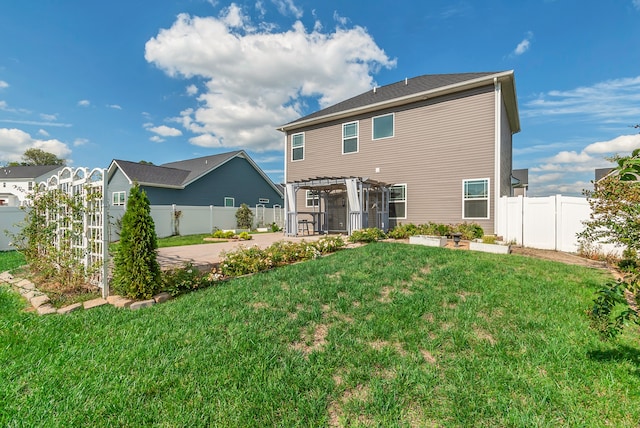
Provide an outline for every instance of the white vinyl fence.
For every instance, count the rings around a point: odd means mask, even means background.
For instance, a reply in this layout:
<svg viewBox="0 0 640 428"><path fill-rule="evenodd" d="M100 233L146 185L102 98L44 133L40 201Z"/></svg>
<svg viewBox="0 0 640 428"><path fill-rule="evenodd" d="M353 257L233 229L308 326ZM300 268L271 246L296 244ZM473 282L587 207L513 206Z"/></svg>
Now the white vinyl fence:
<svg viewBox="0 0 640 428"><path fill-rule="evenodd" d="M197 206L164 205L151 205L150 210L155 224L156 234L160 238L176 235L185 235L211 233L214 229L229 230L237 228L236 213L239 207ZM254 214L254 227L268 227L274 222L282 229L283 210L280 206L270 208L250 207ZM124 206L110 206L109 210L110 224L110 237L111 241L117 240L119 231L117 225L118 221L124 213ZM259 221L256 213L258 209Z"/></svg>
<svg viewBox="0 0 640 428"><path fill-rule="evenodd" d="M515 242L526 247L554 250L566 252L576 252L580 249L577 234L584 230L584 221L589 220L591 209L586 198L556 195L547 197L503 197L498 200L499 222L496 233L503 236L504 240ZM622 249L609 244L598 244L602 253L620 253Z"/></svg>

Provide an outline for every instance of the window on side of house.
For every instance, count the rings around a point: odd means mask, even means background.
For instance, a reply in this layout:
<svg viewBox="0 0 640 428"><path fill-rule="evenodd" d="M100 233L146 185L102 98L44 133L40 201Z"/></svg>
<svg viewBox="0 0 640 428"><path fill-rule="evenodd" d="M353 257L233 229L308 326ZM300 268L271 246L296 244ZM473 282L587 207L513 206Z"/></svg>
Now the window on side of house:
<svg viewBox="0 0 640 428"><path fill-rule="evenodd" d="M297 134L293 134L291 138L291 151L292 155L291 160L293 161L304 160L304 144L305 146L304 137L304 133L299 133Z"/></svg>
<svg viewBox="0 0 640 428"><path fill-rule="evenodd" d="M463 180L463 219L489 219L489 178L484 179L475 179Z"/></svg>
<svg viewBox="0 0 640 428"><path fill-rule="evenodd" d="M232 197L225 197L224 200L224 206L227 207L235 207L235 199Z"/></svg>
<svg viewBox="0 0 640 428"><path fill-rule="evenodd" d="M121 206L125 205L126 201L126 192L124 191L120 191L116 192L112 192L112 205L115 206Z"/></svg>
<svg viewBox="0 0 640 428"><path fill-rule="evenodd" d="M374 117L372 121L373 130L372 131L373 140L389 138L394 136L394 114L392 113L386 115Z"/></svg>
<svg viewBox="0 0 640 428"><path fill-rule="evenodd" d="M398 184L390 187L390 191L389 202L389 218L396 219L407 219L407 184Z"/></svg>
<svg viewBox="0 0 640 428"><path fill-rule="evenodd" d="M306 190L306 207L314 207L319 206L319 197L318 193L310 190Z"/></svg>
<svg viewBox="0 0 640 428"><path fill-rule="evenodd" d="M358 132L359 126L357 121L343 124L343 145L342 143L343 154L354 153L358 152Z"/></svg>

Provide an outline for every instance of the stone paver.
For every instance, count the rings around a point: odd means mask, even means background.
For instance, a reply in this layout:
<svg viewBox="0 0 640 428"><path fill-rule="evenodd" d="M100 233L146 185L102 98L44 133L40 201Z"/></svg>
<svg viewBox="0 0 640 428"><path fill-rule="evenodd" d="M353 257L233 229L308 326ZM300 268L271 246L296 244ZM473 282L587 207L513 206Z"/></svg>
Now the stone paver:
<svg viewBox="0 0 640 428"><path fill-rule="evenodd" d="M57 312L60 314L65 314L73 312L83 308L83 307L82 303L76 303L58 309Z"/></svg>
<svg viewBox="0 0 640 428"><path fill-rule="evenodd" d="M36 309L39 315L44 315L53 314L57 313L57 309L50 304L48 303L37 307L37 309Z"/></svg>
<svg viewBox="0 0 640 428"><path fill-rule="evenodd" d="M96 298L98 299L89 300L84 302L83 305L84 309L89 309L108 304L107 300L106 300L102 298Z"/></svg>
<svg viewBox="0 0 640 428"><path fill-rule="evenodd" d="M172 295L166 292L162 292L157 295L156 294L153 298L156 303L163 303L170 299L171 299Z"/></svg>
<svg viewBox="0 0 640 428"><path fill-rule="evenodd" d="M48 296L44 295L39 295L30 299L31 305L35 308L39 308L39 307L44 305L50 303L50 300Z"/></svg>
<svg viewBox="0 0 640 428"><path fill-rule="evenodd" d="M152 306L156 303L155 300L151 299L150 300L138 301L135 302L131 304L129 308L132 310L136 310Z"/></svg>
<svg viewBox="0 0 640 428"><path fill-rule="evenodd" d="M22 290L27 290L31 291L36 290L35 283L34 285L31 281L24 279L18 281L18 282L14 284L15 286Z"/></svg>
<svg viewBox="0 0 640 428"><path fill-rule="evenodd" d="M135 300L130 299L117 295L111 295L113 296L108 296L107 299L108 303L112 305L117 308L126 308L130 306L134 301Z"/></svg>

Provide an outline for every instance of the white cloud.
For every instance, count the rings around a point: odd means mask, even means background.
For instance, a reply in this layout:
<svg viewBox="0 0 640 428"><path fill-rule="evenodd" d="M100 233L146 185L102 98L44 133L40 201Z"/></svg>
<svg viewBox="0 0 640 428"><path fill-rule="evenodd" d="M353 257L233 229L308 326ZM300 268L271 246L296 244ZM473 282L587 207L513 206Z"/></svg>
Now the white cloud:
<svg viewBox="0 0 640 428"><path fill-rule="evenodd" d="M205 88L198 97L199 104L195 108L183 111L177 119L189 131L198 135L190 139L192 144L207 147L237 147L261 151L281 148L283 138L275 127L295 119L306 113L301 107L307 97L316 99L322 108L370 89L375 84L371 75L383 67L392 68L395 64L362 27L338 28L331 32L322 32L317 25L310 33L298 20L287 30L276 33L275 26L266 24L256 28L234 3L218 17L194 17L184 14L179 15L171 28L160 30L157 35L146 43L145 58L174 78L202 77L206 80Z"/></svg>
<svg viewBox="0 0 640 428"><path fill-rule="evenodd" d="M524 39L519 43L512 53L513 56L519 56L523 54L528 51L531 45L531 41L533 37L533 33L529 31L526 35Z"/></svg>
<svg viewBox="0 0 640 428"><path fill-rule="evenodd" d="M9 87L9 85L6 81L0 80L0 89L4 89L8 87Z"/></svg>
<svg viewBox="0 0 640 428"><path fill-rule="evenodd" d="M623 123L630 125L636 122L640 116L640 76L635 77L616 79L600 82L588 87L580 87L568 90L553 90L540 95L535 99L524 103L524 107L521 113L523 117L549 117L575 115L586 121L595 119L607 123Z"/></svg>
<svg viewBox="0 0 640 428"><path fill-rule="evenodd" d="M8 105L5 101L0 100L0 110L8 111L9 110Z"/></svg>
<svg viewBox="0 0 640 428"><path fill-rule="evenodd" d="M90 106L90 101L88 100L82 100L78 101L77 105L82 107L86 107Z"/></svg>
<svg viewBox="0 0 640 428"><path fill-rule="evenodd" d="M281 14L285 15L289 15L289 14L293 15L296 19L300 19L303 15L302 9L296 6L292 0L271 0L276 6Z"/></svg>
<svg viewBox="0 0 640 428"><path fill-rule="evenodd" d="M50 135L46 130L42 129L41 128L38 132L38 134L46 137L49 137Z"/></svg>
<svg viewBox="0 0 640 428"><path fill-rule="evenodd" d="M608 141L592 143L583 150L588 153L607 154L611 154L621 152L630 152L637 148L640 148L640 134L635 134L631 135L622 135Z"/></svg>
<svg viewBox="0 0 640 428"><path fill-rule="evenodd" d="M120 105L114 104L108 104L107 107L112 109L121 110L122 110L122 107Z"/></svg>
<svg viewBox="0 0 640 428"><path fill-rule="evenodd" d="M640 0L633 0L632 3L634 7L638 10L640 10Z"/></svg>
<svg viewBox="0 0 640 428"><path fill-rule="evenodd" d="M562 151L557 154L549 159L550 162L555 163L583 163L590 162L595 159L585 152L578 153L574 151Z"/></svg>
<svg viewBox="0 0 640 428"><path fill-rule="evenodd" d="M57 121L57 114L47 114L41 113L40 116L41 119L46 121L48 122L52 122Z"/></svg>
<svg viewBox="0 0 640 428"><path fill-rule="evenodd" d="M150 141L158 143L163 142L166 140L157 135L154 136L150 137Z"/></svg>
<svg viewBox="0 0 640 428"><path fill-rule="evenodd" d="M83 138L76 138L73 143L74 146L76 147L85 145L90 142L88 141L90 140Z"/></svg>
<svg viewBox="0 0 640 428"><path fill-rule="evenodd" d="M187 95L192 96L196 95L198 93L198 89L196 85L192 84L188 86L187 85L186 91Z"/></svg>
<svg viewBox="0 0 640 428"><path fill-rule="evenodd" d="M21 130L13 128L0 128L0 161L5 162L16 161L20 161L23 153L28 149L35 148L54 154L60 158L67 158L71 153L70 148L64 143L55 139L43 140L34 138L29 134Z"/></svg>
<svg viewBox="0 0 640 428"><path fill-rule="evenodd" d="M146 128L147 130L156 134L163 137L174 137L182 135L182 131L176 128L165 126L167 125L156 126L158 127L147 126Z"/></svg>

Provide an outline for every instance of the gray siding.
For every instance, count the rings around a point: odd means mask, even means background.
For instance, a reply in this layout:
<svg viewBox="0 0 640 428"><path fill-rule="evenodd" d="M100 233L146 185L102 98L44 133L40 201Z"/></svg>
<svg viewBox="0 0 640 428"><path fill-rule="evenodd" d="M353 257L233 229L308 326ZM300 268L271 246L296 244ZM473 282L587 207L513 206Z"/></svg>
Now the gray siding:
<svg viewBox="0 0 640 428"><path fill-rule="evenodd" d="M146 186L143 187L152 205L172 205L170 204L197 206L224 206L224 197L233 197L237 208L243 203L253 207L259 203L259 198L269 199L269 203L264 205L271 208L274 204L283 205L283 200L273 188L255 169L247 160L236 157L229 161L182 189L170 189Z"/></svg>
<svg viewBox="0 0 640 428"><path fill-rule="evenodd" d="M286 156L287 168L286 182L322 176L354 176L365 177L392 184L407 183L407 219L398 221L404 223L424 223L430 221L446 223L462 223L462 179L490 178L490 219L478 221L487 233L493 233L495 190L495 96L493 85L453 95L446 96L353 118L359 121L359 153L342 155L342 124L349 120L333 122L288 132ZM387 139L372 140L372 117L391 112L395 113L395 136ZM305 153L303 161L291 162L291 134L305 131ZM299 209L304 209L304 191L298 193Z"/></svg>
<svg viewBox="0 0 640 428"><path fill-rule="evenodd" d="M128 180L121 170L117 168L114 173L111 177L108 182L108 198L108 202L110 206L112 202L112 195L114 192L125 191L127 199L129 196L129 191L131 186Z"/></svg>
<svg viewBox="0 0 640 428"><path fill-rule="evenodd" d="M513 190L511 186L512 164L512 134L508 119L505 105L501 102L501 150L500 162L501 191L500 196L513 196Z"/></svg>

